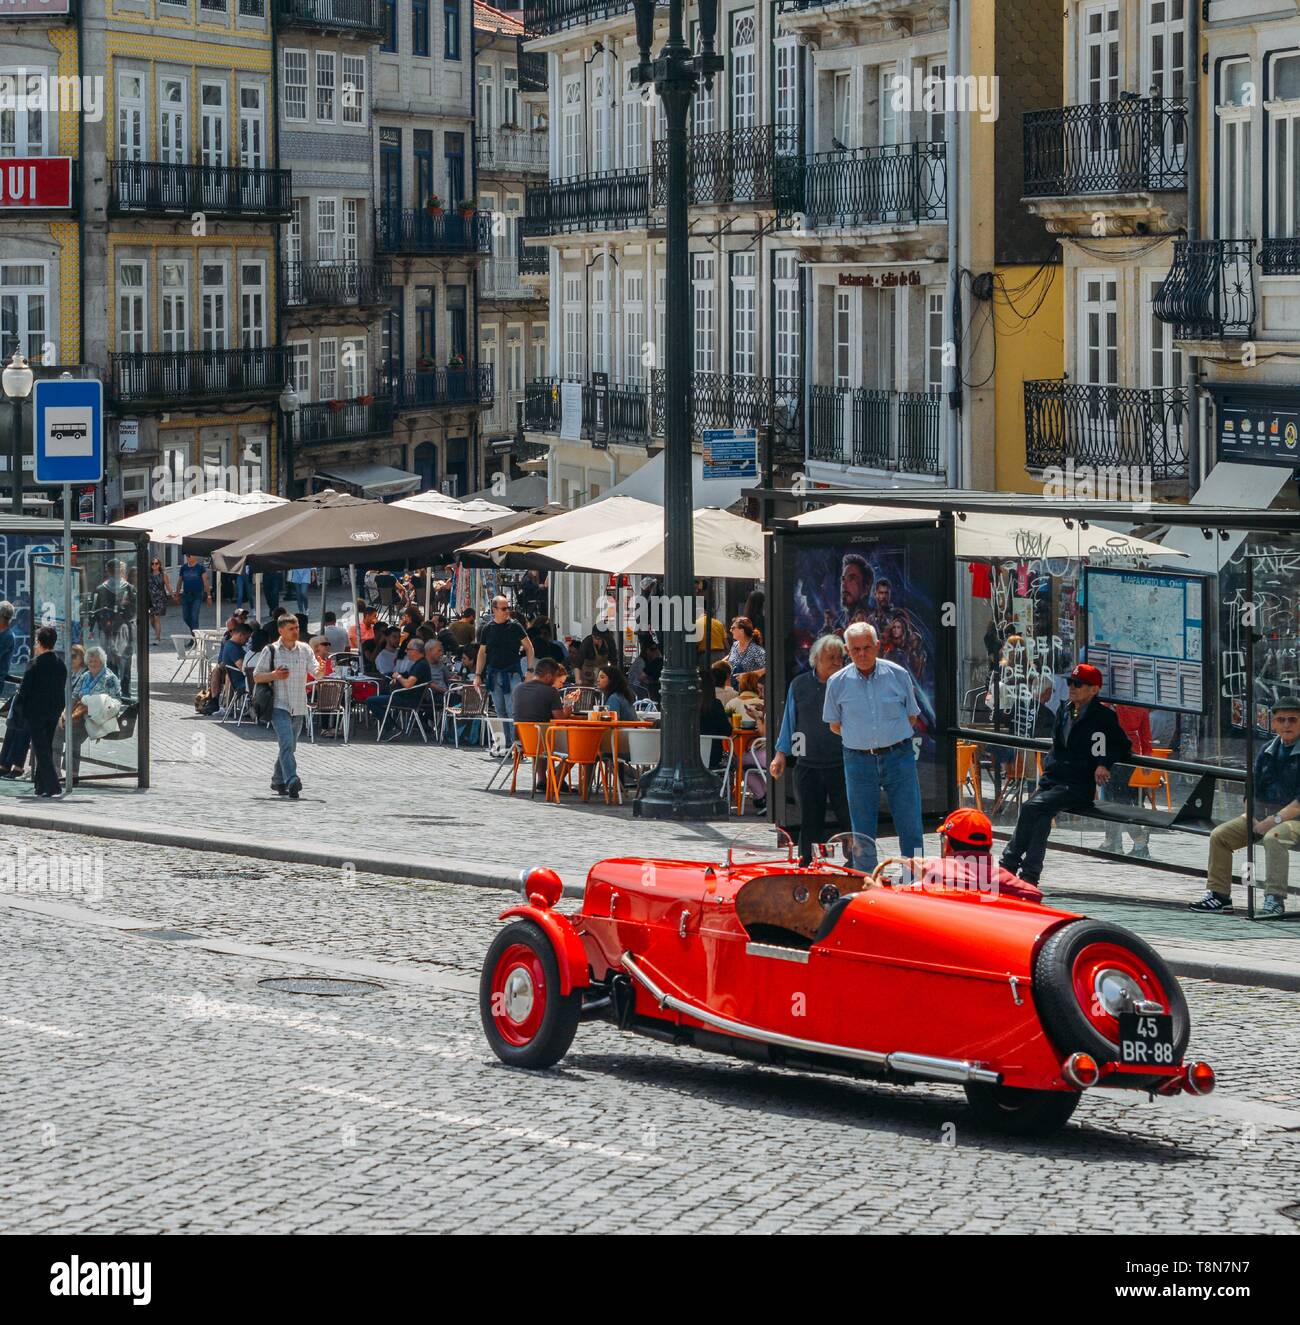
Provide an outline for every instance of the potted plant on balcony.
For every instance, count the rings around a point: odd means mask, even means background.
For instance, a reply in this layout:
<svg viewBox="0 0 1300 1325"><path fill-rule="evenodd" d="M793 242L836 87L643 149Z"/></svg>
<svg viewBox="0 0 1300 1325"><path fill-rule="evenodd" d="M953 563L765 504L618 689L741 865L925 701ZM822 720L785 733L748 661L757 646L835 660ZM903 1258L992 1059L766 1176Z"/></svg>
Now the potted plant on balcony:
<svg viewBox="0 0 1300 1325"><path fill-rule="evenodd" d="M465 356L460 353L453 353L448 360L448 368L461 369L465 367Z"/></svg>
<svg viewBox="0 0 1300 1325"><path fill-rule="evenodd" d="M346 402L340 399L334 399L329 402L329 407L333 413L339 413L344 409Z"/></svg>
<svg viewBox="0 0 1300 1325"><path fill-rule="evenodd" d="M418 370L424 371L431 370L435 367L434 359L429 356L421 356L417 358L416 366Z"/></svg>
<svg viewBox="0 0 1300 1325"><path fill-rule="evenodd" d="M368 406L374 403L375 396L371 393L366 393L359 395L355 402L363 406Z"/></svg>
<svg viewBox="0 0 1300 1325"><path fill-rule="evenodd" d="M444 208L444 201L438 194L433 194L426 200L425 207L426 214L433 218L442 215Z"/></svg>
<svg viewBox="0 0 1300 1325"><path fill-rule="evenodd" d="M474 202L469 199L462 199L457 205L456 209L458 213L462 218L467 219L473 215L476 209Z"/></svg>

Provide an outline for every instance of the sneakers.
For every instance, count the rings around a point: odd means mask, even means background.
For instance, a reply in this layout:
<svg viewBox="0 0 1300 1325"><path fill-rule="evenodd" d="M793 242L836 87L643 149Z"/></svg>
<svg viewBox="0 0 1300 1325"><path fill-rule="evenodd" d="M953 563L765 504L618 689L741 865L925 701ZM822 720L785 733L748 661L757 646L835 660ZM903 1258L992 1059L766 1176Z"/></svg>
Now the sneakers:
<svg viewBox="0 0 1300 1325"><path fill-rule="evenodd" d="M271 786L271 790L277 794L282 796L287 793L287 788L283 785L272 783Z"/></svg>
<svg viewBox="0 0 1300 1325"><path fill-rule="evenodd" d="M1152 858L1151 852L1148 844L1144 842L1135 844L1128 854L1130 858L1148 860Z"/></svg>
<svg viewBox="0 0 1300 1325"><path fill-rule="evenodd" d="M1268 895L1261 910L1257 913L1255 918L1259 920L1277 920L1285 917L1285 903L1283 897Z"/></svg>
<svg viewBox="0 0 1300 1325"><path fill-rule="evenodd" d="M1233 904L1230 897L1226 897L1211 890L1207 890L1203 897L1198 901L1190 904L1188 909L1193 912L1208 914L1233 914Z"/></svg>
<svg viewBox="0 0 1300 1325"><path fill-rule="evenodd" d="M300 779L294 778L287 786L285 790L289 798L295 800L299 799L299 795L302 788L302 784Z"/></svg>

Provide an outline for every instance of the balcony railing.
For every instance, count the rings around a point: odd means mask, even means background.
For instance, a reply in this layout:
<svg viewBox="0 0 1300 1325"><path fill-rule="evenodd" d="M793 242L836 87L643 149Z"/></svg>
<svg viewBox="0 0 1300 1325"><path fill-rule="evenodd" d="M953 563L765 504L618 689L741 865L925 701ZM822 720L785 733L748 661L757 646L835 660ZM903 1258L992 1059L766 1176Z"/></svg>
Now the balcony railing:
<svg viewBox="0 0 1300 1325"><path fill-rule="evenodd" d="M546 133L501 128L475 138L477 161L480 170L495 171L545 172L548 167L548 143Z"/></svg>
<svg viewBox="0 0 1300 1325"><path fill-rule="evenodd" d="M270 346L257 348L109 354L110 392L118 404L168 403L183 400L214 400L277 396L290 375L291 355L287 346Z"/></svg>
<svg viewBox="0 0 1300 1325"><path fill-rule="evenodd" d="M940 475L945 473L941 443L941 396L936 393L814 385L810 388L809 459L853 466L909 473Z"/></svg>
<svg viewBox="0 0 1300 1325"><path fill-rule="evenodd" d="M512 253L508 255L494 255L481 269L480 295L486 299L509 300L535 300L545 298L545 293L536 286L522 279L516 255Z"/></svg>
<svg viewBox="0 0 1300 1325"><path fill-rule="evenodd" d="M526 35L538 36L557 32L573 27L631 14L633 7L632 0L523 0L523 22ZM658 5L666 7L669 0L655 0Z"/></svg>
<svg viewBox="0 0 1300 1325"><path fill-rule="evenodd" d="M517 262L518 270L521 276L549 276L549 251L545 246L525 245L523 241L523 231L521 226L518 243Z"/></svg>
<svg viewBox="0 0 1300 1325"><path fill-rule="evenodd" d="M494 399L490 408L480 416L480 432L486 435L514 435L519 425L519 408L524 399L524 391L520 388L512 391L504 390Z"/></svg>
<svg viewBox="0 0 1300 1325"><path fill-rule="evenodd" d="M1264 239L1260 259L1263 273L1267 275L1300 275L1300 237Z"/></svg>
<svg viewBox="0 0 1300 1325"><path fill-rule="evenodd" d="M392 274L390 265L383 263L350 260L335 262L291 262L282 265L279 289L281 306L286 309L311 307L376 306L387 303Z"/></svg>
<svg viewBox="0 0 1300 1325"><path fill-rule="evenodd" d="M1187 188L1187 107L1184 99L1131 98L1109 103L1068 106L1025 113L1023 119L1024 195L1030 197L1178 190Z"/></svg>
<svg viewBox="0 0 1300 1325"><path fill-rule="evenodd" d="M615 384L600 386L587 383L582 385L581 436L600 448L611 443L647 446L650 434L650 390L648 386L637 384ZM525 385L525 429L545 433L559 433L561 426L561 384L559 379L537 379Z"/></svg>
<svg viewBox="0 0 1300 1325"><path fill-rule="evenodd" d="M332 32L351 33L377 38L383 34L385 26L382 0L276 0L276 9L279 25L283 27L302 27Z"/></svg>
<svg viewBox="0 0 1300 1325"><path fill-rule="evenodd" d="M796 129L770 126L755 126L747 128L691 137L688 141L688 200L692 205L720 205L729 203L770 204L774 198L777 155L793 155L799 145ZM652 202L655 207L667 206L667 141L658 139L653 146L652 177Z"/></svg>
<svg viewBox="0 0 1300 1325"><path fill-rule="evenodd" d="M405 411L418 409L491 406L493 399L493 373L491 364L469 364L461 367L447 366L409 372L381 382L381 387L392 392L397 410Z"/></svg>
<svg viewBox="0 0 1300 1325"><path fill-rule="evenodd" d="M423 255L488 254L491 250L491 218L487 213L474 212L463 215L453 210L432 214L427 210L403 210L380 208L375 212L375 241L377 251L392 254Z"/></svg>
<svg viewBox="0 0 1300 1325"><path fill-rule="evenodd" d="M392 435L395 415L394 402L391 396L376 396L366 403L359 399L345 401L323 402L302 405L294 417L293 434L295 444L307 445L349 442Z"/></svg>
<svg viewBox="0 0 1300 1325"><path fill-rule="evenodd" d="M692 435L698 437L705 429L748 428L772 428L774 451L784 457L797 449L802 455L801 434L801 382L794 378L778 378L703 372L693 372L690 379ZM666 398L664 370L655 370L652 375L652 429L655 436L663 435Z"/></svg>
<svg viewBox="0 0 1300 1325"><path fill-rule="evenodd" d="M1252 333L1255 317L1255 297L1252 264L1254 239L1175 241L1173 263L1153 302L1153 312L1158 319L1174 326L1176 340L1213 340L1225 338L1248 338Z"/></svg>
<svg viewBox="0 0 1300 1325"><path fill-rule="evenodd" d="M640 229L648 227L649 197L649 175L647 171L633 169L608 171L529 186L526 192L523 234L536 237L581 232Z"/></svg>
<svg viewBox="0 0 1300 1325"><path fill-rule="evenodd" d="M524 45L526 38L521 34L517 39L517 63L520 93L546 93L548 89L548 78L547 59L545 54L527 51Z"/></svg>
<svg viewBox="0 0 1300 1325"><path fill-rule="evenodd" d="M212 217L264 222L289 219L292 203L291 171L236 167L136 161L111 161L109 211L118 215L179 215L187 217L198 211Z"/></svg>
<svg viewBox="0 0 1300 1325"><path fill-rule="evenodd" d="M1078 466L1138 469L1155 480L1187 478L1188 472L1186 391L1181 388L1133 388L1072 383L1060 380L1025 381L1026 465L1031 470L1063 466L1071 459Z"/></svg>
<svg viewBox="0 0 1300 1325"><path fill-rule="evenodd" d="M880 146L820 153L807 158L776 156L776 201L782 226L790 226L800 219L807 227L918 223L946 217L946 148L942 141Z"/></svg>

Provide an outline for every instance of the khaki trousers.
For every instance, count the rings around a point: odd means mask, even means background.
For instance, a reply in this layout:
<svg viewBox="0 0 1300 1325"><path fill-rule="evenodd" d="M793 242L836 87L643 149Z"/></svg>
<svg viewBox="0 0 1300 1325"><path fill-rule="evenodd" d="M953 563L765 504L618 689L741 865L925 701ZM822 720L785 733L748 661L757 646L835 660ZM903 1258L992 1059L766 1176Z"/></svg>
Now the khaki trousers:
<svg viewBox="0 0 1300 1325"><path fill-rule="evenodd" d="M1207 883L1211 890L1224 896L1231 896L1232 853L1247 846L1247 817L1243 815L1216 827L1210 837ZM1287 890L1290 846L1300 843L1300 819L1293 819L1277 825L1264 834L1261 840L1265 861L1265 891L1270 895L1285 897Z"/></svg>

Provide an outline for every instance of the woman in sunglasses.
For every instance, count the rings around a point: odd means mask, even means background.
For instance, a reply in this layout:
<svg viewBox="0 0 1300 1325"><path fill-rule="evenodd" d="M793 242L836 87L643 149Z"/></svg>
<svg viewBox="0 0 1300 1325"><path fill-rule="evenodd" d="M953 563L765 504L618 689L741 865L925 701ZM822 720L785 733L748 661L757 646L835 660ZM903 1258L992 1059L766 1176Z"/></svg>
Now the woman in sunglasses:
<svg viewBox="0 0 1300 1325"><path fill-rule="evenodd" d="M155 643L162 644L162 622L166 612L166 607L172 596L172 591L169 578L164 569L161 558L155 556L150 563L148 579L148 593L150 621L155 633Z"/></svg>

